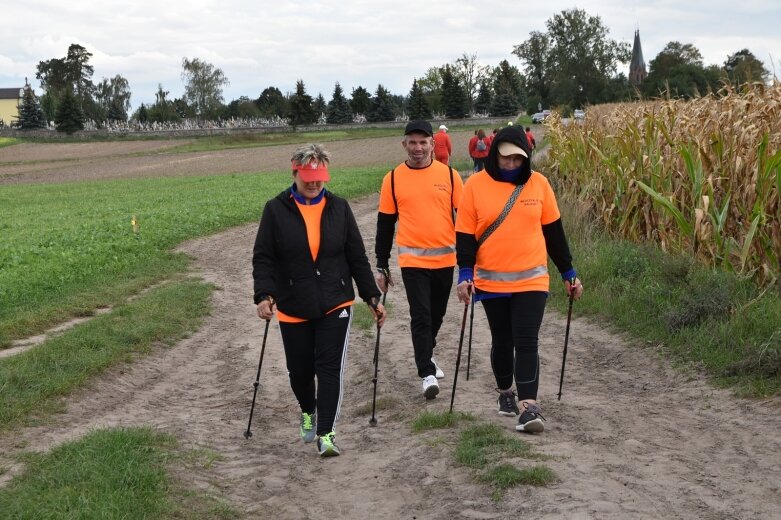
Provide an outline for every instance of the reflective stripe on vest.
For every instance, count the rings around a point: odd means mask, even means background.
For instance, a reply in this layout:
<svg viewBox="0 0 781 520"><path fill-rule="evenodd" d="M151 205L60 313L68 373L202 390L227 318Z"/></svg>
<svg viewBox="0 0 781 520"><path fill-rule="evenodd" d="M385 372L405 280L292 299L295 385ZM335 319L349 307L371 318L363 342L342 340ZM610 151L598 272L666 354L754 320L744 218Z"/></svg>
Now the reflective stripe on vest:
<svg viewBox="0 0 781 520"><path fill-rule="evenodd" d="M513 272L509 272L489 271L478 268L476 271L477 277L483 280L488 280L505 282L520 281L545 275L548 271L546 266L539 266L528 270Z"/></svg>
<svg viewBox="0 0 781 520"><path fill-rule="evenodd" d="M402 246L398 247L399 254L409 254L415 256L436 256L455 253L455 245L451 246L448 246L436 248L418 248Z"/></svg>

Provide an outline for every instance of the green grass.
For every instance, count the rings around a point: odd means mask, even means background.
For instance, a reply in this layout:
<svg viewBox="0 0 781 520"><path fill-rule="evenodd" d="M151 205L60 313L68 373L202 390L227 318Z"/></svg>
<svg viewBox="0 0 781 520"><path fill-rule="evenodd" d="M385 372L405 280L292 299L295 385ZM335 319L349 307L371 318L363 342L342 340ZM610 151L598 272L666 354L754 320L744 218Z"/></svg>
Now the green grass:
<svg viewBox="0 0 781 520"><path fill-rule="evenodd" d="M470 422L475 420L474 416L470 414L462 412L444 412L440 413L434 412L423 412L413 421L412 426L413 431L418 432L435 429L453 428L464 422Z"/></svg>
<svg viewBox="0 0 781 520"><path fill-rule="evenodd" d="M0 137L0 148L7 146L10 146L18 143L19 142L17 139L13 138L4 137Z"/></svg>
<svg viewBox="0 0 781 520"><path fill-rule="evenodd" d="M74 328L25 352L9 357L0 359L0 431L17 425L35 422L58 410L61 405L57 397L65 395L111 366L124 361L130 361L140 354L148 352L156 342L172 343L197 329L210 308L209 297L213 287L198 281L186 280L153 289L131 302Z"/></svg>
<svg viewBox="0 0 781 520"><path fill-rule="evenodd" d="M455 445L454 456L458 464L471 469L476 480L489 484L495 489L492 494L493 500L499 500L505 489L521 484L527 485L544 486L556 480L555 474L550 469L543 465L520 469L506 460L511 459L548 460L550 457L534 453L530 445L514 435L508 435L499 425L483 422L476 422L475 417L470 414L458 412L453 413L445 412L440 413L422 412L412 423L413 431L419 433L426 431L447 429L458 431L458 439ZM440 439L435 443L442 444Z"/></svg>
<svg viewBox="0 0 781 520"><path fill-rule="evenodd" d="M539 460L549 458L533 452L530 445L515 436L507 435L503 429L494 424L481 423L472 426L461 432L455 452L455 457L458 463L472 469L477 480L494 486L492 498L499 501L505 489L522 484L538 486L544 486L555 481L556 477L552 470L546 466L540 465L528 468L519 468L505 461L509 459L532 459Z"/></svg>
<svg viewBox="0 0 781 520"><path fill-rule="evenodd" d="M599 227L564 201L559 201L578 272L586 291L583 298L574 305L573 316L599 316L648 344L662 348L682 369L705 370L716 385L732 387L738 395L758 397L777 395L781 390L781 293L776 286L763 291L751 281L728 272L709 269L688 258L669 255L654 247L611 238L600 231ZM562 287L552 278L551 303L566 313L567 299Z"/></svg>
<svg viewBox="0 0 781 520"><path fill-rule="evenodd" d="M114 305L143 288L186 269L189 260L183 255L172 253L170 249L185 240L212 233L240 224L258 220L265 202L287 186L290 181L289 173L141 179L57 184L0 186L0 207L4 208L0 228L0 349L12 340L28 336L75 316L90 315L97 307ZM385 168L356 168L335 171L329 188L340 195L350 198L376 191ZM136 235L130 225L134 215L141 228Z"/></svg>
<svg viewBox="0 0 781 520"><path fill-rule="evenodd" d="M238 514L226 503L201 491L195 492L187 489L170 475L169 467L177 464L176 441L170 436L155 432L149 428L94 430L81 439L63 444L44 454L36 453L27 454L23 457L26 464L25 471L0 490L0 508L4 518L69 519L189 518L198 519L236 518Z"/></svg>

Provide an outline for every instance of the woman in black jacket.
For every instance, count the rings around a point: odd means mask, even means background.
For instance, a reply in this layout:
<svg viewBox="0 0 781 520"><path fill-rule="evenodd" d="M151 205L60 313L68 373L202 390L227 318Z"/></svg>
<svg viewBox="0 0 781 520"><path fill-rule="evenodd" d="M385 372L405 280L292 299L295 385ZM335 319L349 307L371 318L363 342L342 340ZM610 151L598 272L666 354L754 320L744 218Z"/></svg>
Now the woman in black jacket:
<svg viewBox="0 0 781 520"><path fill-rule="evenodd" d="M319 145L310 143L297 149L291 159L293 185L266 203L256 238L253 255L254 300L259 318L270 320L276 312L282 337L291 387L301 407L300 434L304 442L316 441L320 456L335 456L341 453L334 442L334 425L339 416L348 340L354 300L353 279L360 296L371 308L379 325L383 325L385 313L357 224L347 201L327 191L323 185L331 179L328 172L329 153Z"/></svg>

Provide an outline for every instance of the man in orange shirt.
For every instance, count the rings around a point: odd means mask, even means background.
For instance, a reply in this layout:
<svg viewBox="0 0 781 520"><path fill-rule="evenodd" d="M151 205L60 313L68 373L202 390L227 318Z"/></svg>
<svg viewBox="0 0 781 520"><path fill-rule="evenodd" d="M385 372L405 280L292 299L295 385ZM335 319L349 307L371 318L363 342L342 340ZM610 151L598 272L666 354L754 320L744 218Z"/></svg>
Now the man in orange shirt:
<svg viewBox="0 0 781 520"><path fill-rule="evenodd" d="M438 161L432 161L431 152L433 147L432 126L426 121L411 121L406 125L403 143L408 159L386 174L383 180L380 196L375 247L378 271L375 277L381 291L386 292L393 283L390 276L389 261L397 221L398 260L410 310L412 339L418 376L422 379L423 395L432 400L439 392L437 379L445 376L433 359L436 337L443 320L452 286L455 261L455 238L454 215L460 201L463 184L458 172Z"/></svg>
<svg viewBox="0 0 781 520"><path fill-rule="evenodd" d="M439 126L439 132L433 136L434 142L434 158L438 161L444 164L449 164L449 158L452 153L452 141L447 133L448 128L443 124Z"/></svg>

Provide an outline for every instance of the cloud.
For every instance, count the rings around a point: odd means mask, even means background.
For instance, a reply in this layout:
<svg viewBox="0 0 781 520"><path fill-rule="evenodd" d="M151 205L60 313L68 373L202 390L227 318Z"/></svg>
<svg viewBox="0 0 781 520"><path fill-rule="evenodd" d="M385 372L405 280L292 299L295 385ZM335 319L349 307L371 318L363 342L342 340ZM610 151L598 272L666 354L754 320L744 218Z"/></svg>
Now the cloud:
<svg viewBox="0 0 781 520"><path fill-rule="evenodd" d="M92 52L95 80L120 74L127 78L133 92L133 104L152 101L159 82L175 97L182 95L181 59L198 57L222 69L231 84L225 90L226 102L243 95L256 98L266 86L275 86L284 92L293 90L297 79L303 79L310 94L330 97L337 80L347 93L360 84L373 92L380 83L397 95L409 92L413 78L423 76L429 68L452 62L463 53L476 53L483 64L494 66L503 58L520 67L522 63L511 54L514 45L524 42L532 31L546 31L546 21L561 11L574 8L569 1L552 0L532 7L522 3L430 0L412 5L389 0L251 2L247 0L112 1L101 4L90 0L9 2L0 21L4 42L0 63L0 86L20 84L26 76L34 79L37 62L65 55L70 43L79 43ZM777 28L781 19L781 8L763 0L747 0L743 2L658 0L654 3L584 0L577 5L589 14L600 17L614 39L631 43L636 27L640 29L645 59L648 63L670 40L692 43L700 49L707 64L722 64L728 54L747 47L769 66L771 52L778 61L781 49ZM34 24L19 24L19 20L36 20Z"/></svg>

